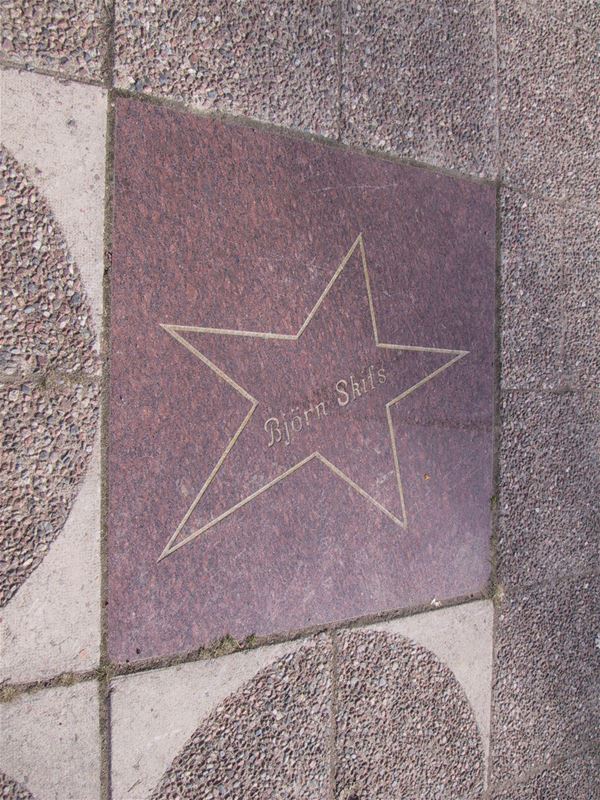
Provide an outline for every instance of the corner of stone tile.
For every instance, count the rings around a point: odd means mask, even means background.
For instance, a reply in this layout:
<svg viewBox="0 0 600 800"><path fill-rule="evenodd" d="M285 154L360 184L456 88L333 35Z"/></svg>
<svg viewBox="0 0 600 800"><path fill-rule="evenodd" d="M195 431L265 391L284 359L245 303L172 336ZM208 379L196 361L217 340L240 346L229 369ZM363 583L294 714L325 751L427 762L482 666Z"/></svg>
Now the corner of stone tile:
<svg viewBox="0 0 600 800"><path fill-rule="evenodd" d="M311 644L316 640L300 640L235 653L217 658L197 661L115 678L111 684L112 760L112 783L114 800L134 800L148 795L196 729L220 703L250 680L262 669L284 656Z"/></svg>
<svg viewBox="0 0 600 800"><path fill-rule="evenodd" d="M100 800L100 754L98 688L95 681L87 681L70 686L42 689L19 695L14 700L0 704L0 771L27 789L35 799L58 798L69 800Z"/></svg>

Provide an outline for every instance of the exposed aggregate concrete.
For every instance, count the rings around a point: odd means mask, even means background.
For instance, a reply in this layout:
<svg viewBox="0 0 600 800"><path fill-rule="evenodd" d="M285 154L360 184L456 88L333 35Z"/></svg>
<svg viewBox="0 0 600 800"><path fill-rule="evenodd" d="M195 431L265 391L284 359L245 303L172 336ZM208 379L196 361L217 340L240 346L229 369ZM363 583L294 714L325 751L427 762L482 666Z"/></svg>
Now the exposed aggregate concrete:
<svg viewBox="0 0 600 800"><path fill-rule="evenodd" d="M33 796L30 793L23 785L13 780L3 773L0 772L0 796L1 800L34 800Z"/></svg>
<svg viewBox="0 0 600 800"><path fill-rule="evenodd" d="M225 0L202 4L189 0L175 4L141 0L117 0L115 7L115 82L119 87L188 103L205 110L216 110L255 117L273 123L294 127L329 136L337 136L337 69L336 2L308 3L299 0L278 4L262 0L243 0L234 4Z"/></svg>
<svg viewBox="0 0 600 800"><path fill-rule="evenodd" d="M573 25L585 28L591 32L596 34L600 33L600 4L595 0L532 0L535 4L546 13L550 14Z"/></svg>
<svg viewBox="0 0 600 800"><path fill-rule="evenodd" d="M557 766L545 769L520 785L492 794L490 800L595 800L600 794L600 753L594 752L579 757L567 760Z"/></svg>
<svg viewBox="0 0 600 800"><path fill-rule="evenodd" d="M3 267L2 292L0 416L2 423L2 446L0 464L3 503L0 522L3 544L0 566L0 606L4 606L40 562L64 524L91 453L98 414L98 382L99 358L94 348L95 336L91 321L91 312L78 272L51 211L19 165L4 151L0 163L0 195L6 200L0 211L2 230L0 249Z"/></svg>
<svg viewBox="0 0 600 800"><path fill-rule="evenodd" d="M226 699L196 731L152 794L153 800L180 800L196 798L308 798L325 800L331 796L331 778L336 778L335 797L360 800L406 797L433 800L450 797L480 798L483 784L483 762L481 742L472 709L454 674L429 651L398 635L369 631L336 633L339 642L337 668L326 636L296 653L284 656ZM338 764L335 777L330 771L332 763ZM332 708L337 708L336 719L332 718Z"/></svg>
<svg viewBox="0 0 600 800"><path fill-rule="evenodd" d="M381 0L370 2L344 0L342 18L343 36L342 83L342 140L351 144L380 149L437 166L462 170L477 175L492 177L496 172L495 95L494 63L495 55L493 4L477 0L459 3L440 2L410 3Z"/></svg>
<svg viewBox="0 0 600 800"><path fill-rule="evenodd" d="M502 428L499 457L500 465L498 552L498 578L505 587L526 587L537 582L588 574L600 562L600 547L597 536L600 524L600 397L589 393L508 392L503 396L500 409Z"/></svg>
<svg viewBox="0 0 600 800"><path fill-rule="evenodd" d="M483 760L481 743L473 712L463 691L450 670L429 651L402 637L383 633L349 632L339 634L337 722L337 796L367 800L385 800L403 797L443 800L452 797L479 797L483 787Z"/></svg>
<svg viewBox="0 0 600 800"><path fill-rule="evenodd" d="M600 328L600 214L596 211L573 207L565 209L563 235L564 247L565 316L566 322L565 343L565 366L570 384L577 388L590 391L598 395L600 384L600 347L598 343L598 332Z"/></svg>
<svg viewBox="0 0 600 800"><path fill-rule="evenodd" d="M331 720L330 695L331 691L330 644L325 638L315 644L280 659L271 666L263 670L240 691L229 696L196 731L182 752L175 760L152 795L153 800L188 800L222 798L253 800L273 798L326 800L329 771L327 749Z"/></svg>
<svg viewBox="0 0 600 800"><path fill-rule="evenodd" d="M4 151L0 151L0 193L7 201L0 209L2 232L0 251L3 266L2 289L2 342L0 354L0 372L4 376L26 376L51 370L67 373L84 372L90 375L98 372L99 361L94 348L95 334L91 321L91 312L77 268L69 252L57 223L46 202L14 159Z"/></svg>
<svg viewBox="0 0 600 800"><path fill-rule="evenodd" d="M600 127L600 92L597 79L597 39L585 29L575 27L547 13L545 5L528 3L524 0L508 0L498 5L499 97L500 137L504 175L509 184L527 188L529 192L551 196L557 199L575 197L592 207L597 204L600 184L600 153L598 131Z"/></svg>
<svg viewBox="0 0 600 800"><path fill-rule="evenodd" d="M493 702L494 712L492 736L492 782L501 784L530 770L532 765L543 765L589 746L600 729L600 695L597 690L600 667L599 633L600 629L600 579L575 579L533 587L515 597L507 596L503 601L497 623Z"/></svg>
<svg viewBox="0 0 600 800"><path fill-rule="evenodd" d="M563 307L565 301L564 278L563 208L538 199L532 199L521 193L505 189L501 193L502 213L501 244L502 260L500 284L502 307L501 348L502 386L508 389L558 389L563 385L565 369L563 345L565 323Z"/></svg>
<svg viewBox="0 0 600 800"><path fill-rule="evenodd" d="M72 384L61 382L55 386L42 388L36 384L26 383L14 386L3 386L0 390L0 422L2 429L2 451L0 457L0 489L3 499L0 517L3 544L0 565L0 606L5 605L40 562L65 523L90 456L98 415L98 387L93 384Z"/></svg>
<svg viewBox="0 0 600 800"><path fill-rule="evenodd" d="M67 75L84 79L101 80L103 63L106 51L107 23L106 4L101 0L4 0L2 8L2 57L31 67L58 71Z"/></svg>

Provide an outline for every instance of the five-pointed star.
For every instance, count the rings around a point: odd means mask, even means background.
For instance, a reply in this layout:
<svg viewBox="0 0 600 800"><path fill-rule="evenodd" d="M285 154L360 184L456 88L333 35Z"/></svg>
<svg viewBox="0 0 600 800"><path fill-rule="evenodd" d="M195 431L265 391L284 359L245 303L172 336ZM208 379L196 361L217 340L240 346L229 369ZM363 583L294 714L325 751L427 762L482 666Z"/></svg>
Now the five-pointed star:
<svg viewBox="0 0 600 800"><path fill-rule="evenodd" d="M408 527L392 412L397 403L467 355L468 351L385 343L379 337L362 233L358 236L296 334L287 334L162 324L163 328L249 404L246 414L161 554L159 560L183 547L310 462L318 461L402 529Z"/></svg>

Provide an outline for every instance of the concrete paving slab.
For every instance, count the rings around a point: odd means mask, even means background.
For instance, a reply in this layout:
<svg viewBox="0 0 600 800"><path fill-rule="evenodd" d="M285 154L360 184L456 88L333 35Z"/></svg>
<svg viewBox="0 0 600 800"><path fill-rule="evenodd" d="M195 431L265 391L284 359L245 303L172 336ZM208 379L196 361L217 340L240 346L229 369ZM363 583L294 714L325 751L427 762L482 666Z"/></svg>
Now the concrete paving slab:
<svg viewBox="0 0 600 800"><path fill-rule="evenodd" d="M96 682L89 681L68 687L51 688L20 695L14 700L0 704L0 770L6 777L4 786L10 780L19 784L37 800L100 800L100 760L98 706L98 690Z"/></svg>
<svg viewBox="0 0 600 800"><path fill-rule="evenodd" d="M584 28L596 34L600 31L600 9L594 0L533 0L541 9L541 10L575 26Z"/></svg>
<svg viewBox="0 0 600 800"><path fill-rule="evenodd" d="M207 661L200 661L119 678L112 681L111 700L112 743L112 778L113 800L128 800L148 797L197 729L230 695L234 695L259 672L288 654L296 653L305 643L298 641L234 654ZM291 706L288 713L293 714Z"/></svg>
<svg viewBox="0 0 600 800"><path fill-rule="evenodd" d="M492 779L497 785L545 766L553 759L577 753L593 742L600 727L600 695L599 688L600 662L600 580L596 578L578 578L535 586L516 596L506 595L497 621L495 651L492 730Z"/></svg>
<svg viewBox="0 0 600 800"><path fill-rule="evenodd" d="M600 125L600 105L595 81L596 37L585 29L551 15L546 4L534 4L521 0L508 0L499 6L498 31L499 70L499 98L501 157L506 181L513 186L526 187L528 191L560 199L573 198L592 207L597 204L600 181L600 163L597 131Z"/></svg>
<svg viewBox="0 0 600 800"><path fill-rule="evenodd" d="M555 798L562 800L591 800L596 797L598 793L600 769L600 756L597 750L572 758L568 758L557 764L544 769L521 784L514 784L511 788L502 790L492 793L491 800L549 800Z"/></svg>
<svg viewBox="0 0 600 800"><path fill-rule="evenodd" d="M99 407L100 371L98 336L102 315L104 178L106 93L97 87L55 81L49 77L6 70L0 73L2 108L2 192L3 260L7 266L3 291L1 378L0 396L3 432L2 467L2 533L4 541L0 599L6 613L2 618L3 678L27 681L70 669L86 669L97 663L99 642L99 470L97 460L86 484L84 497L70 518L68 539L76 550L67 555L64 543L35 583L19 598L19 591L47 556L67 521L95 445ZM43 593L53 590L50 602Z"/></svg>
<svg viewBox="0 0 600 800"><path fill-rule="evenodd" d="M415 615L372 626L368 629L404 636L431 651L444 664L450 668L466 694L477 723L486 767L489 755L490 716L492 672L493 628L494 608L490 600L475 602Z"/></svg>
<svg viewBox="0 0 600 800"><path fill-rule="evenodd" d="M425 780L431 797L479 798L483 787L491 685L492 603L479 602L360 629L345 630L305 640L114 679L111 692L113 799L236 796L252 799L265 797L330 798L337 764L337 797L350 797L363 776L355 774L358 762L370 773L369 797L388 797L391 783L400 780L410 796L421 796ZM397 736L398 718L405 715L404 735Z"/></svg>
<svg viewBox="0 0 600 800"><path fill-rule="evenodd" d="M13 780L8 776L3 773L0 773L0 789L2 792L2 796L10 800L35 800L27 789L21 784Z"/></svg>
<svg viewBox="0 0 600 800"><path fill-rule="evenodd" d="M10 0L3 4L2 58L28 67L53 71L63 75L88 80L102 81L103 77L103 65L107 49L108 29L108 15L106 5L100 0L67 0L59 3L52 0Z"/></svg>
<svg viewBox="0 0 600 800"><path fill-rule="evenodd" d="M598 396L591 393L572 393L560 394L525 392L510 392L502 397L500 417L502 426L499 459L499 521L497 555L499 581L506 587L527 587L539 581L551 581L572 576L589 574L600 562L600 544L598 540L600 481L600 406Z"/></svg>
<svg viewBox="0 0 600 800"><path fill-rule="evenodd" d="M465 694L451 670L426 649L403 637L380 631L364 629L340 632L337 636L336 769L336 797L368 797L373 800L386 800L391 797L425 797L438 800L449 797L480 797L483 789L484 771L483 749L473 712Z"/></svg>
<svg viewBox="0 0 600 800"><path fill-rule="evenodd" d="M508 189L502 189L501 251L501 381L504 389L557 389L564 385L566 368L564 358L565 316L564 241L564 208Z"/></svg>
<svg viewBox="0 0 600 800"><path fill-rule="evenodd" d="M106 91L102 88L66 81L59 81L48 76L14 70L2 70L0 74L0 95L2 103L2 118L0 139L17 160L29 167L28 175L47 200L59 224L82 278L92 309L95 331L99 335L102 319L105 157L106 117Z"/></svg>
<svg viewBox="0 0 600 800"><path fill-rule="evenodd" d="M100 575L99 571L100 467L99 434L96 441L87 472L62 531L44 559L20 590L0 612L0 682L19 683L39 680L66 671L82 671L93 669L99 662L100 638Z"/></svg>
<svg viewBox="0 0 600 800"><path fill-rule="evenodd" d="M382 150L444 168L461 170L470 174L491 177L497 172L494 5L486 0L472 0L458 4L441 2L401 3L385 0L367 3L344 0L342 7L343 46L341 112L343 141L355 145Z"/></svg>
<svg viewBox="0 0 600 800"><path fill-rule="evenodd" d="M565 368L570 384L582 390L597 393L600 386L600 347L598 343L598 332L600 328L600 226L600 214L585 209L571 208L564 211L564 255L566 335L565 340Z"/></svg>
<svg viewBox="0 0 600 800"><path fill-rule="evenodd" d="M493 619L493 607L491 601L480 601L386 622L338 635L337 722L337 795L376 798L394 796L479 798L486 783L489 748Z"/></svg>
<svg viewBox="0 0 600 800"><path fill-rule="evenodd" d="M115 82L118 87L183 102L203 110L214 110L253 117L272 123L301 129L336 138L338 131L338 18L336 2L305 3L300 0L277 4L262 0L246 0L233 4L226 0L200 5L192 0L178 3L176 7L158 2L147 3L143 0L118 0L115 4Z"/></svg>

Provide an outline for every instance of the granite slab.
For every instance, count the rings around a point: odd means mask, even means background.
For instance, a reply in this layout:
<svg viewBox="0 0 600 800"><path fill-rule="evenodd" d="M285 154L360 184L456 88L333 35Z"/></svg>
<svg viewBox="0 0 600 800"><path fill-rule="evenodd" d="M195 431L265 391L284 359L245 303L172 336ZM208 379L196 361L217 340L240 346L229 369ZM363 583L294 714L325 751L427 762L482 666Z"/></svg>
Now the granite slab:
<svg viewBox="0 0 600 800"><path fill-rule="evenodd" d="M121 97L116 108L113 259L111 274L109 465L109 650L113 660L128 661L196 649L224 636L279 635L367 615L481 593L488 581L494 380L495 190L488 184L456 178L257 127L188 114Z"/></svg>

